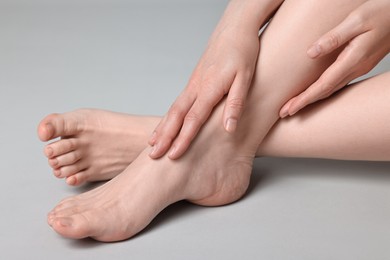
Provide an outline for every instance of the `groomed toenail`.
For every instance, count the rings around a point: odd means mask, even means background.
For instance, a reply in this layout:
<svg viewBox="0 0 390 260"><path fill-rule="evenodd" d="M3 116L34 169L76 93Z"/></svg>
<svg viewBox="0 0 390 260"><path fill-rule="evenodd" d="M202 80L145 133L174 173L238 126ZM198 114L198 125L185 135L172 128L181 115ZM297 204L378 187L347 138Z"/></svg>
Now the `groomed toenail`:
<svg viewBox="0 0 390 260"><path fill-rule="evenodd" d="M54 167L58 165L58 160L56 159L50 159L49 161L50 165Z"/></svg>
<svg viewBox="0 0 390 260"><path fill-rule="evenodd" d="M69 177L66 179L66 183L69 185L74 185L78 182L77 181L76 177L72 176L70 177Z"/></svg>
<svg viewBox="0 0 390 260"><path fill-rule="evenodd" d="M54 152L52 151L54 150L50 147L46 147L45 149L45 153L47 157L52 157Z"/></svg>
<svg viewBox="0 0 390 260"><path fill-rule="evenodd" d="M47 136L47 139L51 139L52 136L54 132L54 126L50 123L46 123L45 127L46 129L46 133L50 136Z"/></svg>
<svg viewBox="0 0 390 260"><path fill-rule="evenodd" d="M61 226L68 227L72 226L72 222L71 220L66 218L63 218L58 221L58 222Z"/></svg>
<svg viewBox="0 0 390 260"><path fill-rule="evenodd" d="M56 177L61 177L61 171L59 170L54 170L53 172Z"/></svg>

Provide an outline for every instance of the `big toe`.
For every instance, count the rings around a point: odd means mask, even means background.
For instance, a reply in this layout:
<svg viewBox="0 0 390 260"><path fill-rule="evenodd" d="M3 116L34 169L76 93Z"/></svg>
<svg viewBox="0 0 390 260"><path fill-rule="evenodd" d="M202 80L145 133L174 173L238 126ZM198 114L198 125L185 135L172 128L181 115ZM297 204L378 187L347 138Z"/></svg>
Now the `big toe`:
<svg viewBox="0 0 390 260"><path fill-rule="evenodd" d="M54 230L61 235L68 238L76 239L80 239L92 236L94 232L93 231L90 224L87 220L80 215L78 214L68 217L60 217L53 220L52 221L51 225Z"/></svg>
<svg viewBox="0 0 390 260"><path fill-rule="evenodd" d="M38 136L41 141L48 141L55 138L60 137L64 137L73 135L77 134L80 130L80 124L79 120L70 113L66 113L64 114L51 114L47 116L39 123L38 128Z"/></svg>

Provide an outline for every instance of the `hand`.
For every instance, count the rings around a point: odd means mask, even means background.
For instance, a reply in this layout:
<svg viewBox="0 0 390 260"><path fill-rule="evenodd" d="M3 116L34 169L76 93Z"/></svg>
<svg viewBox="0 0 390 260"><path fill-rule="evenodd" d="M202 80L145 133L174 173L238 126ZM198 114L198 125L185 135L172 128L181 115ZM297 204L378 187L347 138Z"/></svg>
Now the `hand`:
<svg viewBox="0 0 390 260"><path fill-rule="evenodd" d="M236 30L229 26L225 26L213 34L206 50L194 71L185 89L173 104L166 115L157 127L148 143L153 147L150 154L151 158L159 158L172 148L168 156L172 159L177 159L185 152L196 135L211 113L213 109L221 100L227 94L227 100L224 108L223 119L223 123L227 132L234 132L243 109L247 93L249 89L254 71L259 49L259 45L258 32L254 30L249 33L243 30Z"/></svg>
<svg viewBox="0 0 390 260"><path fill-rule="evenodd" d="M314 59L331 53L340 47L345 46L334 63L321 75L319 79L298 96L292 98L284 105L280 111L280 117L284 118L289 115L293 115L306 106L319 100L327 97L345 86L352 80L367 73L385 57L390 51L390 0L375 0L366 2L353 11L345 20L333 29L324 35L308 49L307 55Z"/></svg>

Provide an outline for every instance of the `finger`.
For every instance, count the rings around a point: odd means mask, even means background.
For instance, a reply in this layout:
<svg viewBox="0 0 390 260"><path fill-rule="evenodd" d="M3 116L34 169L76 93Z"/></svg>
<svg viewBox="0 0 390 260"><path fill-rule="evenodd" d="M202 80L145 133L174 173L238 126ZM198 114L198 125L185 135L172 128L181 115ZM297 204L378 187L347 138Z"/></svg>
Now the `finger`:
<svg viewBox="0 0 390 260"><path fill-rule="evenodd" d="M199 131L201 127L207 119L211 113L213 108L217 104L219 100L215 100L211 103L209 103L211 100L206 101L199 98L194 104L193 106L186 116L181 130L179 134L175 140L171 148L169 155L169 159L177 159L184 154Z"/></svg>
<svg viewBox="0 0 390 260"><path fill-rule="evenodd" d="M170 147L173 140L179 132L184 120L185 115L187 114L193 104L195 99L195 95L185 90L177 99L171 107L166 115L156 128L152 135L151 140L150 138L149 143L152 147L152 148L149 154L150 157L155 159L160 157L166 153Z"/></svg>
<svg viewBox="0 0 390 260"><path fill-rule="evenodd" d="M282 118L284 118L288 116L289 114L289 109L292 103L295 101L296 97L294 97L292 98L284 104L282 108L280 109L279 116Z"/></svg>
<svg viewBox="0 0 390 260"><path fill-rule="evenodd" d="M231 78L227 78L222 75L218 75L212 74L212 76L205 77L202 82L202 87L196 100L184 119L180 132L171 148L169 156L172 159L178 159L185 152L196 135L215 107L229 90L234 80L234 73Z"/></svg>
<svg viewBox="0 0 390 260"><path fill-rule="evenodd" d="M350 79L352 74L354 74L354 63L351 59L346 61L346 60L337 59L321 76L321 77L303 92L294 98L289 107L288 113L290 116L293 115L303 108L312 103L318 100L323 99L329 96L347 84Z"/></svg>
<svg viewBox="0 0 390 260"><path fill-rule="evenodd" d="M355 13L352 13L343 20L340 24L317 40L312 46L310 46L307 52L308 56L312 58L320 57L330 53L343 45L358 35L365 32L361 17Z"/></svg>
<svg viewBox="0 0 390 260"><path fill-rule="evenodd" d="M237 124L241 116L242 112L244 108L245 102L250 85L251 78L247 79L242 79L237 76L234 81L229 91L227 99L224 107L223 118L224 126L226 131L232 133L236 130Z"/></svg>

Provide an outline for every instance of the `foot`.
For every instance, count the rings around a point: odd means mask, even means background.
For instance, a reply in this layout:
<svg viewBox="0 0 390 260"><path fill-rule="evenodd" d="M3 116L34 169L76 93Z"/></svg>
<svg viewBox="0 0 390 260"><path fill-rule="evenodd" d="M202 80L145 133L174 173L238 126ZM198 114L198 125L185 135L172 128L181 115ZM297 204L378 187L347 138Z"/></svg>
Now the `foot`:
<svg viewBox="0 0 390 260"><path fill-rule="evenodd" d="M44 150L44 154L47 156L49 165L53 168L54 175L59 178L65 178L68 185L78 185L88 182L106 180L111 179L125 169L139 154L147 145L147 139L159 120L157 117L141 117L101 110L89 109L82 109L71 112L62 114L53 114L48 116L42 120L38 127L38 136L43 141L49 141L59 137L62 138L47 145Z"/></svg>
<svg viewBox="0 0 390 260"><path fill-rule="evenodd" d="M233 135L226 132L220 123L222 112L221 105L215 114L206 125L201 131L187 153L181 159L173 161L165 156L158 160L154 160L149 157L149 148L145 149L126 170L110 181L99 187L86 193L64 200L48 214L48 222L56 232L66 237L78 239L86 237L90 237L102 241L116 241L126 239L136 234L148 225L157 214L168 205L180 200L186 200L200 205L213 206L221 205L233 202L242 197L248 187L254 154L252 135L249 131L245 131L241 136L239 132Z"/></svg>

